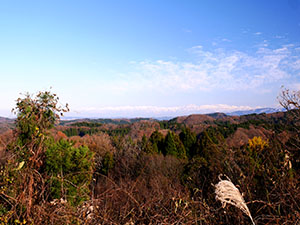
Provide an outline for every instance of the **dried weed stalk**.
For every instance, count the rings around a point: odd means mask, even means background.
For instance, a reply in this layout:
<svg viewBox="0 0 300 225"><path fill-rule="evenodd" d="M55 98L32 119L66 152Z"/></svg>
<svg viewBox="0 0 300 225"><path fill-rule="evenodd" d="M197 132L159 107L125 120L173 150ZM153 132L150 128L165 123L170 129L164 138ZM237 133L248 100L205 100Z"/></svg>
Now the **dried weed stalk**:
<svg viewBox="0 0 300 225"><path fill-rule="evenodd" d="M218 175L220 180L215 186L215 189L216 199L222 202L223 207L225 207L227 203L233 205L238 208L242 210L251 220L253 224L254 225L256 225L255 224L248 208L243 198L243 197L239 191L227 176L225 177L229 180L222 180L220 177L222 175Z"/></svg>

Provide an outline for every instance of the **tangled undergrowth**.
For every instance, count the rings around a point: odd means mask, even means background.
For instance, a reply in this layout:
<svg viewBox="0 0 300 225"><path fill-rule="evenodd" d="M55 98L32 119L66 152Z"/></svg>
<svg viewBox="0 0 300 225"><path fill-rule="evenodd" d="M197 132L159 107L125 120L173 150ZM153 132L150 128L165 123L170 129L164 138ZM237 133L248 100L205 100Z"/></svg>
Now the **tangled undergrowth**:
<svg viewBox="0 0 300 225"><path fill-rule="evenodd" d="M2 152L5 156L5 162L1 163L0 178L0 224L153 224L251 224L300 224L299 146L299 108L297 96L284 91L280 102L287 103L291 114L287 114L286 123L289 127L290 137L284 144L275 131L269 138L255 137L249 140L248 144L237 147L229 147L226 143L226 138L232 130L227 125L220 129L212 127L196 135L187 127L182 127L179 133L177 124L171 123L164 126L176 127L163 134L156 130L149 138L144 137L140 141L133 140L128 136L111 136L103 134L96 134L90 137L82 137L77 142L63 135L54 137L52 130L62 113L68 111L68 107L58 107L58 97L48 91L39 93L34 97L28 95L17 100L16 113L17 117L14 137ZM230 180L220 181L219 174L227 174ZM237 208L224 202L234 204Z"/></svg>

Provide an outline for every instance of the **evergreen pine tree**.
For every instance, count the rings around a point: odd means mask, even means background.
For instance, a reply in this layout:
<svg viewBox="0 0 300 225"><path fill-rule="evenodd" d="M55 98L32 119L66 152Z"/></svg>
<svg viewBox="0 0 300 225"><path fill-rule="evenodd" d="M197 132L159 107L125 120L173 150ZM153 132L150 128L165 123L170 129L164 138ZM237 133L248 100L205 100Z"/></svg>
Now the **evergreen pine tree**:
<svg viewBox="0 0 300 225"><path fill-rule="evenodd" d="M184 146L186 151L187 156L189 156L190 158L192 151L191 153L192 149L196 143L197 139L196 138L196 134L193 132L188 128L184 128L180 134L179 135L180 139Z"/></svg>
<svg viewBox="0 0 300 225"><path fill-rule="evenodd" d="M166 137L165 138L165 142L164 155L172 155L177 157L178 155L178 154L175 141L174 139L174 135L173 132L169 131Z"/></svg>

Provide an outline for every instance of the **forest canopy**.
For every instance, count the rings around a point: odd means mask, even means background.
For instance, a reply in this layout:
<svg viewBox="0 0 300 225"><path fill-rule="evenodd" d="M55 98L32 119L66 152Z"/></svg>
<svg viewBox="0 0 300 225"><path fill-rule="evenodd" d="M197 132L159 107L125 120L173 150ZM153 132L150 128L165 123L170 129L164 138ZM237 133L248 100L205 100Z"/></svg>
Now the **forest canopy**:
<svg viewBox="0 0 300 225"><path fill-rule="evenodd" d="M278 100L288 111L269 114L257 114L238 117L225 116L218 118L204 116L210 120L196 119L202 116L190 116L189 121L178 118L162 121L140 119L119 123L113 120L60 121L60 117L68 110L68 105L63 107L59 105L58 97L50 92L40 92L34 96L28 94L18 99L14 111L17 117L12 132L1 132L0 209L0 224L173 224L250 224L252 217L255 224L296 224L300 222L299 190L300 158L299 106L300 98L299 92L284 90ZM227 204L223 204L216 195L216 189L223 175L243 197L243 203L249 211Z"/></svg>

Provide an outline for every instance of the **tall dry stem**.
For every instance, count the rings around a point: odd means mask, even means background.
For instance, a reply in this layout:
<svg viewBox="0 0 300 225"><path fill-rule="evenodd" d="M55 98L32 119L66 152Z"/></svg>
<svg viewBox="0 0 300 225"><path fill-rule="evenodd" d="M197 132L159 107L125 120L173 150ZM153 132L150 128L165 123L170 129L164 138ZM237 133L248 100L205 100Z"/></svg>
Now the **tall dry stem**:
<svg viewBox="0 0 300 225"><path fill-rule="evenodd" d="M215 189L216 199L222 202L223 207L225 207L227 203L233 205L238 208L242 210L251 220L253 224L254 225L256 225L255 224L248 208L243 198L243 197L239 191L227 176L225 177L229 180L222 180L220 177L222 175L218 175L220 180L215 186Z"/></svg>

